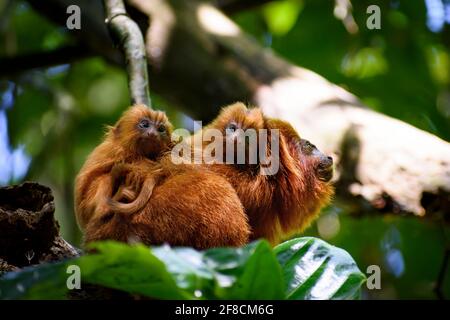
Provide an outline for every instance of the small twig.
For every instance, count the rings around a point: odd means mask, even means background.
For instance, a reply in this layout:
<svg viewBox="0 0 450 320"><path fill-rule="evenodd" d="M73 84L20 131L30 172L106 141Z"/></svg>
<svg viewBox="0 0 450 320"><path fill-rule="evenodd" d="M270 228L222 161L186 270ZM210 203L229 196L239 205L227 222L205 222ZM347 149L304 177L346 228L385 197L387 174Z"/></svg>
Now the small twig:
<svg viewBox="0 0 450 320"><path fill-rule="evenodd" d="M127 14L124 4L122 0L104 0L106 15L106 22L111 32L124 54L126 60L127 72L129 79L129 87L132 104L141 103L151 107L151 102L150 98L146 55L146 51L142 34L138 26Z"/></svg>

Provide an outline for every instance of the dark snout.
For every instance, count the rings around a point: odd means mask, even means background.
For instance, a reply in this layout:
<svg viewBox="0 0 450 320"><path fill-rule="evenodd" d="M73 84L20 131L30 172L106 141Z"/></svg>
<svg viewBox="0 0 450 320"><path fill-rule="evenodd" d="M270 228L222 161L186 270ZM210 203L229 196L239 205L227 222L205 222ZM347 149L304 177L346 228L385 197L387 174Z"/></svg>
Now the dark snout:
<svg viewBox="0 0 450 320"><path fill-rule="evenodd" d="M332 179L333 173L333 161L332 157L326 155L319 151L316 146L310 143L309 141L302 139L301 142L302 151L303 155L313 158L314 168L315 166L316 175L318 179L324 182L328 182Z"/></svg>
<svg viewBox="0 0 450 320"><path fill-rule="evenodd" d="M318 178L322 181L327 182L331 180L333 175L333 161L332 157L321 154L319 157L319 161L316 170Z"/></svg>

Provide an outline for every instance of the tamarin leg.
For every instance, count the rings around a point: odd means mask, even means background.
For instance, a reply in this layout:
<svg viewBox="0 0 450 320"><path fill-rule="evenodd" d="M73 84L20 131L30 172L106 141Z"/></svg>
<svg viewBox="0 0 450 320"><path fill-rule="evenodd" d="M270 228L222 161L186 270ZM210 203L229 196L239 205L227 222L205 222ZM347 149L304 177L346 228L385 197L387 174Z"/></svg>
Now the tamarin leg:
<svg viewBox="0 0 450 320"><path fill-rule="evenodd" d="M100 217L106 214L111 210L108 203L112 193L112 186L110 181L110 177L107 175L100 177L99 180L98 187L92 202L96 207L92 208L94 216Z"/></svg>

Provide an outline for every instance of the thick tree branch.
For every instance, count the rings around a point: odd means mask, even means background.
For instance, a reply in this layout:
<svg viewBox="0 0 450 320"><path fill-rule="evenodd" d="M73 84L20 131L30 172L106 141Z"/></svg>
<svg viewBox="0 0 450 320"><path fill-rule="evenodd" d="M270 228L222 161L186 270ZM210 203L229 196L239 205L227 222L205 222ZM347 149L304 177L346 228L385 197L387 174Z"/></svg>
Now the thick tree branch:
<svg viewBox="0 0 450 320"><path fill-rule="evenodd" d="M33 53L10 57L0 57L0 76L9 76L21 73L28 70L38 68L44 68L59 65L71 63L78 60L92 56L93 54L88 48L78 45L73 45L60 48L50 51Z"/></svg>
<svg viewBox="0 0 450 320"><path fill-rule="evenodd" d="M209 120L216 115L220 106L239 100L251 102L261 107L267 115L289 120L303 137L310 139L326 152L334 155L339 173L337 182L338 200L352 205L349 211L366 213L368 209L430 216L431 212L449 216L450 210L450 144L430 134L399 121L367 109L355 96L308 70L292 65L261 46L245 34L230 20L211 5L194 1L171 0L165 1L132 0L128 2L133 7L132 18L140 23L140 29L147 33L146 47L150 66L150 79L156 92L197 119ZM94 9L92 1L79 1L83 14L83 30L78 35L79 39L111 61L115 61L115 53L109 49L111 44L97 24L100 13ZM50 0L46 1L28 0L38 9L50 18L57 20L60 13L56 10L70 4L70 0ZM362 202L355 202L355 197Z"/></svg>
<svg viewBox="0 0 450 320"><path fill-rule="evenodd" d="M104 0L107 19L106 21L114 37L123 51L126 59L127 72L129 79L129 87L132 104L144 104L151 107L151 103L148 85L147 63L144 42L141 32L138 26L127 14L122 0Z"/></svg>

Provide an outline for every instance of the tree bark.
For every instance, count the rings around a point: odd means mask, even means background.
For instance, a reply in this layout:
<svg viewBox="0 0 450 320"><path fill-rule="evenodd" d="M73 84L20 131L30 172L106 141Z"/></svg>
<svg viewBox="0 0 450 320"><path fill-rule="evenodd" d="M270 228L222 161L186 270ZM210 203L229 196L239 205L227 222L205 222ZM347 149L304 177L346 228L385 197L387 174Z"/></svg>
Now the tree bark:
<svg viewBox="0 0 450 320"><path fill-rule="evenodd" d="M130 0L128 11L146 36L146 48L149 61L150 82L154 91L196 119L209 120L215 116L221 106L239 100L260 106L267 115L290 121L302 136L317 144L324 152L332 154L337 164L337 200L350 205L348 212L361 213L372 211L404 213L420 216L450 216L450 144L430 134L402 122L367 109L355 96L311 71L295 66L275 55L271 50L263 48L216 8L206 3L178 0ZM98 2L84 0L77 3L82 9L82 29L74 34L82 43L112 62L122 63L117 51L113 48L103 23L102 11ZM27 0L39 11L57 23L65 24L65 8L72 3L68 0Z"/></svg>
<svg viewBox="0 0 450 320"><path fill-rule="evenodd" d="M59 224L54 218L54 211L55 209L52 192L48 187L36 183L26 182L20 185L0 188L0 275L4 272L13 271L34 264L58 260L78 256L80 251L65 241L59 234Z"/></svg>

